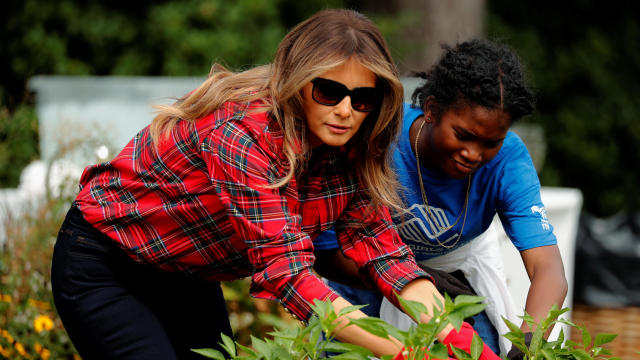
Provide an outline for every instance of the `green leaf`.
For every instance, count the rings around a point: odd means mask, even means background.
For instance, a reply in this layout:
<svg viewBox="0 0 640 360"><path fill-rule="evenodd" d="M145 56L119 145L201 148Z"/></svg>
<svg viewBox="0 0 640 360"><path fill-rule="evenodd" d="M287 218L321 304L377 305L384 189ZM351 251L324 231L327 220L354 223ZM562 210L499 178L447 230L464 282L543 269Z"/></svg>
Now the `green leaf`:
<svg viewBox="0 0 640 360"><path fill-rule="evenodd" d="M465 351L457 347L452 345L451 348L452 351L457 359L462 360L467 360L471 359L471 356Z"/></svg>
<svg viewBox="0 0 640 360"><path fill-rule="evenodd" d="M338 316L342 316L361 309L367 306L368 305L350 305L352 306L348 306L342 309L338 312Z"/></svg>
<svg viewBox="0 0 640 360"><path fill-rule="evenodd" d="M350 323L355 325L370 333L380 337L386 338L389 336L389 332L387 329L391 326L383 320L373 317L367 317L365 318L348 319Z"/></svg>
<svg viewBox="0 0 640 360"><path fill-rule="evenodd" d="M534 332L532 338L529 348L531 351L535 353L539 349L541 344L542 344L544 332L545 330L547 330L540 326L538 326Z"/></svg>
<svg viewBox="0 0 640 360"><path fill-rule="evenodd" d="M316 315L321 319L330 318L333 314L337 319L337 316L334 311L334 307L330 301L322 301L318 299L315 299L313 304L310 306Z"/></svg>
<svg viewBox="0 0 640 360"><path fill-rule="evenodd" d="M354 352L351 352L347 353L335 355L331 357L332 359L341 360L369 360L371 359L370 355L365 355L360 353Z"/></svg>
<svg viewBox="0 0 640 360"><path fill-rule="evenodd" d="M470 349L471 351L471 357L473 360L477 360L480 356L483 350L484 344L482 340L478 334L474 332L473 336Z"/></svg>
<svg viewBox="0 0 640 360"><path fill-rule="evenodd" d="M477 314L481 312L486 308L486 304L469 304L467 305L463 305L458 307L450 313L449 318L453 315L459 316L463 319L468 318Z"/></svg>
<svg viewBox="0 0 640 360"><path fill-rule="evenodd" d="M556 360L556 356L555 352L551 349L544 348L540 350L540 352L544 358L544 359L549 360Z"/></svg>
<svg viewBox="0 0 640 360"><path fill-rule="evenodd" d="M524 340L524 336L521 334L516 333L512 332L510 332L503 335L503 336L517 347L522 350L525 345Z"/></svg>
<svg viewBox="0 0 640 360"><path fill-rule="evenodd" d="M225 356L219 351L214 349L206 348L202 349L191 349L191 352L192 351L199 354L211 359L220 360L225 360Z"/></svg>
<svg viewBox="0 0 640 360"><path fill-rule="evenodd" d="M564 313L570 310L569 309L569 308L558 309L558 308L557 304L553 304L550 309L545 318L541 321L540 320L539 326L542 326L545 330L548 329L551 324L557 321L558 318Z"/></svg>
<svg viewBox="0 0 640 360"><path fill-rule="evenodd" d="M397 294L396 295L398 299L399 303L406 314L410 316L414 321L419 322L420 316L422 313L426 313L427 311L426 307L422 303L415 301L406 300L401 297Z"/></svg>
<svg viewBox="0 0 640 360"><path fill-rule="evenodd" d="M449 358L448 354L448 350L446 346L445 345L440 343L435 343L437 344L433 344L429 350L427 350L427 354L428 354L430 359L445 359L445 360Z"/></svg>
<svg viewBox="0 0 640 360"><path fill-rule="evenodd" d="M504 322L510 330L511 331L515 333L522 333L523 337L524 335L523 333L519 326L516 325L505 317L502 317L502 318Z"/></svg>
<svg viewBox="0 0 640 360"><path fill-rule="evenodd" d="M577 343L571 340L568 340L565 342L565 346L572 347L570 348L575 348L580 346L582 346Z"/></svg>
<svg viewBox="0 0 640 360"><path fill-rule="evenodd" d="M614 340L617 336L617 334L601 333L602 334L597 334L594 342L594 346L599 346L610 342Z"/></svg>
<svg viewBox="0 0 640 360"><path fill-rule="evenodd" d="M448 319L457 331L459 331L461 327L464 317L462 314L457 313L453 313L448 315Z"/></svg>
<svg viewBox="0 0 640 360"><path fill-rule="evenodd" d="M485 297L479 296L463 295L459 295L454 299L454 304L457 306L461 305L474 304L482 303L484 301Z"/></svg>
<svg viewBox="0 0 640 360"><path fill-rule="evenodd" d="M534 328L536 324L536 323L532 316L525 312L524 315L520 316L519 317L524 320L523 321L527 323L527 324L530 328Z"/></svg>
<svg viewBox="0 0 640 360"><path fill-rule="evenodd" d="M449 312L453 311L455 309L455 305L447 292L444 293L445 302L444 307L444 311ZM434 300L438 301L437 297L434 294ZM439 307L442 308L442 306Z"/></svg>
<svg viewBox="0 0 640 360"><path fill-rule="evenodd" d="M228 336L223 333L221 333L221 337L223 342L224 343L220 344L225 351L232 357L235 357L237 353L236 354L236 349L234 341Z"/></svg>
<svg viewBox="0 0 640 360"><path fill-rule="evenodd" d="M369 350L365 348L353 344L345 343L335 341L326 343L321 347L322 351L332 352L341 354L346 353L355 354L366 359L370 356L373 356L373 353Z"/></svg>
<svg viewBox="0 0 640 360"><path fill-rule="evenodd" d="M593 359L587 352L582 349L578 349L570 351L570 354L574 356L577 360L593 360Z"/></svg>
<svg viewBox="0 0 640 360"><path fill-rule="evenodd" d="M559 323L567 325L573 328L579 328L581 327L572 322L566 319L559 319L558 322Z"/></svg>
<svg viewBox="0 0 640 360"><path fill-rule="evenodd" d="M437 308L439 309L443 309L444 307L442 302L439 297L434 294L433 299L434 297L434 302ZM445 302L446 302L448 298L450 302L451 301L447 294L445 292L446 299L445 297Z"/></svg>
<svg viewBox="0 0 640 360"><path fill-rule="evenodd" d="M582 336L583 346L585 349L589 347L591 345L592 339L592 338L589 331L585 328L582 328Z"/></svg>
<svg viewBox="0 0 640 360"><path fill-rule="evenodd" d="M600 347L597 349L601 349L600 350L599 354L602 355L612 355L611 351L605 348Z"/></svg>
<svg viewBox="0 0 640 360"><path fill-rule="evenodd" d="M239 344L237 344L237 348L241 350L251 356L256 357L257 355L257 353L252 349L246 346Z"/></svg>
<svg viewBox="0 0 640 360"><path fill-rule="evenodd" d="M285 348L281 345L277 346L272 347L271 357L272 359L281 360L298 360L298 359L294 357L290 350L289 350Z"/></svg>
<svg viewBox="0 0 640 360"><path fill-rule="evenodd" d="M557 338L557 342L561 344L563 343L565 338L564 329L561 328L559 334Z"/></svg>
<svg viewBox="0 0 640 360"><path fill-rule="evenodd" d="M269 358L271 354L272 353L270 344L263 340L251 335L250 337L252 342L252 346L258 354L265 356L267 358Z"/></svg>

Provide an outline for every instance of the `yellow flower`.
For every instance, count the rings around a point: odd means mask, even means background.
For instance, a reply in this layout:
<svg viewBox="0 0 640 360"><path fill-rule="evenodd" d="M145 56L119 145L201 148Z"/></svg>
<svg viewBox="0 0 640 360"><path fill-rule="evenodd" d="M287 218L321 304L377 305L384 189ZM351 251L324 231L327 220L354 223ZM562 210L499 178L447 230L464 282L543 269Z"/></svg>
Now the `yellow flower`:
<svg viewBox="0 0 640 360"><path fill-rule="evenodd" d="M26 356L26 352L23 345L21 343L17 342L14 345L15 348L20 355L25 356Z"/></svg>
<svg viewBox="0 0 640 360"><path fill-rule="evenodd" d="M73 359L76 360L82 360L80 356L74 353L73 355Z"/></svg>
<svg viewBox="0 0 640 360"><path fill-rule="evenodd" d="M0 355L4 356L5 358L9 358L10 354L9 350L4 348L0 345Z"/></svg>
<svg viewBox="0 0 640 360"><path fill-rule="evenodd" d="M32 299L31 298L27 300L29 305L37 308L43 310L49 310L51 306L50 305L49 303Z"/></svg>
<svg viewBox="0 0 640 360"><path fill-rule="evenodd" d="M49 350L45 348L44 347L40 353L40 357L44 360L48 360L50 358L51 354Z"/></svg>
<svg viewBox="0 0 640 360"><path fill-rule="evenodd" d="M9 344L13 343L14 339L12 335L6 330L2 330L2 333L1 333L4 338L7 339L7 340Z"/></svg>
<svg viewBox="0 0 640 360"><path fill-rule="evenodd" d="M39 315L34 321L34 327L37 332L48 331L52 329L53 327L53 320L46 315Z"/></svg>
<svg viewBox="0 0 640 360"><path fill-rule="evenodd" d="M2 301L10 303L12 302L12 298L11 295L5 294L0 294L0 301Z"/></svg>

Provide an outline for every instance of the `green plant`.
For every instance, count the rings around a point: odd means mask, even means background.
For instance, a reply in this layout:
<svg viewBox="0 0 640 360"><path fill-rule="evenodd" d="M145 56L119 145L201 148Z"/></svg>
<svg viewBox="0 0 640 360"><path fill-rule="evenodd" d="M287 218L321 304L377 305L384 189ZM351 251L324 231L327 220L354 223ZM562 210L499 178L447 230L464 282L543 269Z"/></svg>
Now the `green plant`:
<svg viewBox="0 0 640 360"><path fill-rule="evenodd" d="M598 334L594 339L586 328L559 317L570 309L568 308L558 309L557 305L553 305L544 319L536 323L532 317L527 314L521 317L526 322L530 328L535 328L532 339L528 347L524 339L524 332L517 326L506 319L504 319L510 330L505 336L508 339L518 348L524 353L524 359L545 359L549 360L558 359L573 359L580 360L605 359L607 355L611 355L611 352L602 346L616 339L617 334ZM582 344L577 343L570 340L565 340L565 335L562 330L559 336L556 340L548 341L542 335L558 323L567 324L573 328L580 331L582 335ZM610 357L609 360L620 359L616 357Z"/></svg>
<svg viewBox="0 0 640 360"><path fill-rule="evenodd" d="M326 352L335 354L334 359L356 359L369 360L372 355L370 351L358 346L334 341L337 317L359 309L361 305L347 308L336 314L330 302L316 301L312 308L316 315L304 326L292 327L276 317L274 323L276 330L269 333L272 338L262 339L251 336L251 347L244 346L223 335L222 348L227 352L228 357L213 349L196 349L195 351L209 358L221 360L226 358L248 360L292 359L308 359L313 360L325 357ZM519 327L505 319L511 331L503 335L524 352L524 360L544 359L549 360L590 360L601 359L618 360L603 346L613 340L617 335L613 334L597 334L594 339L585 327L560 318L569 308L559 309L554 305L545 318L536 323L532 317L526 314L521 318L532 328L536 329L529 347L525 343L525 334ZM404 344L405 349L409 349L407 359L424 359L426 354L432 359L449 359L446 346L436 342L436 336L449 322L458 330L464 319L483 310L485 305L480 303L482 297L458 296L452 301L449 297L445 297L444 310L440 311L436 309L432 318L428 323L422 323L407 331L402 331L380 319L374 318L351 319L350 323L380 337L393 336ZM582 344L565 339L562 331L557 339L548 341L542 336L557 323L566 324L582 332ZM454 347L453 352L458 360L478 360L484 343L476 334L472 342L470 354ZM423 304L399 299L402 305L410 316L416 318L426 310ZM383 356L382 359L389 359L393 356Z"/></svg>
<svg viewBox="0 0 640 360"><path fill-rule="evenodd" d="M0 103L0 188L7 187L16 187L19 183L21 171L25 166L38 157L38 124L35 109L31 106L22 104L14 111L10 113L9 109Z"/></svg>
<svg viewBox="0 0 640 360"><path fill-rule="evenodd" d="M69 204L69 197L52 197L42 202L36 209L20 216L6 219L5 226L7 237L0 245L0 359L79 359L71 342L54 310L50 280L50 264L53 247L58 230Z"/></svg>
<svg viewBox="0 0 640 360"><path fill-rule="evenodd" d="M194 351L213 359L265 359L308 359L313 360L325 357L326 352L336 354L333 358L340 359L370 359L372 353L367 349L354 345L335 341L336 319L360 308L363 306L351 306L336 313L330 302L316 301L312 307L316 315L303 327L281 327L276 325L276 330L269 333L271 339L261 339L251 336L252 347L244 346L223 335L223 349L228 353L227 357L215 349L199 349ZM391 336L401 341L407 350L408 359L423 359L426 354L433 358L448 359L446 346L436 342L436 334L443 330L448 323L459 329L464 319L483 310L485 305L480 303L482 297L459 296L453 301L447 296L444 304L438 304L442 311L435 309L434 315L428 323L422 323L406 331L402 331L378 318L368 318L350 319L350 323L380 337ZM478 359L483 345L482 341L476 336L473 341L470 354L454 347L454 351L459 359ZM414 319L427 310L423 304L399 299L402 305ZM383 356L382 359L389 359L393 356Z"/></svg>

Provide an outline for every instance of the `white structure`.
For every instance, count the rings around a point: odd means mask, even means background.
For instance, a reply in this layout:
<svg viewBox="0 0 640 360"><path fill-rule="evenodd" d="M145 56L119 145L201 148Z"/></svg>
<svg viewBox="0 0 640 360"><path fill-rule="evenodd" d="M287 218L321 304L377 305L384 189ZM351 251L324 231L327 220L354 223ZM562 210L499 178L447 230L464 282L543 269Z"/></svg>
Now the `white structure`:
<svg viewBox="0 0 640 360"><path fill-rule="evenodd" d="M137 132L150 123L153 118L153 105L170 103L198 86L205 78L124 77L86 77L36 76L29 81L29 88L36 92L37 104L37 111L40 133L40 147L42 159L46 161L63 156L83 167L98 160L112 158Z"/></svg>

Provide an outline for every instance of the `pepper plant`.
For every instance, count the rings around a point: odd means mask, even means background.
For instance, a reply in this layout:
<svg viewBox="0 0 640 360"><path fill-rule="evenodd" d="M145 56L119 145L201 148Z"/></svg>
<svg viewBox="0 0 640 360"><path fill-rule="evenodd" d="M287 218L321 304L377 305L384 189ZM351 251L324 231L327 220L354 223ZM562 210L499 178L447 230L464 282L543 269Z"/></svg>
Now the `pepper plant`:
<svg viewBox="0 0 640 360"><path fill-rule="evenodd" d="M267 340L251 337L251 347L239 344L223 334L222 348L226 351L227 355L213 349L195 349L194 351L212 359L221 360L227 359L248 360L314 360L329 357L333 359L369 360L374 358L370 350L355 345L335 341L337 318L364 307L359 305L348 307L336 313L331 303L316 300L312 307L315 314L305 326L287 326L279 319L262 319L273 322L275 329ZM617 334L598 334L593 338L585 327L559 317L570 309L553 306L546 317L537 323L528 313L521 317L530 327L536 329L529 344L525 343L525 333L514 323L504 319L510 330L504 336L523 352L523 360L594 360L599 359L620 360L603 346L616 338ZM436 298L437 305L429 322L418 324L407 331L402 331L380 319L371 317L350 319L350 323L380 337L392 336L400 341L405 347L406 360L420 359L449 359L446 346L436 341L436 335L448 324L452 324L458 331L464 319L483 311L486 305L482 304L483 297L460 295L453 300L445 294L445 304L440 303ZM562 330L557 339L548 341L542 336L557 323L567 324L582 333L582 344L566 339ZM483 342L476 333L472 341L470 354L455 347L451 349L458 360L477 360L483 348ZM408 315L415 319L426 310L423 304L398 298ZM380 360L390 360L393 355L384 355ZM506 359L504 353L501 358Z"/></svg>

